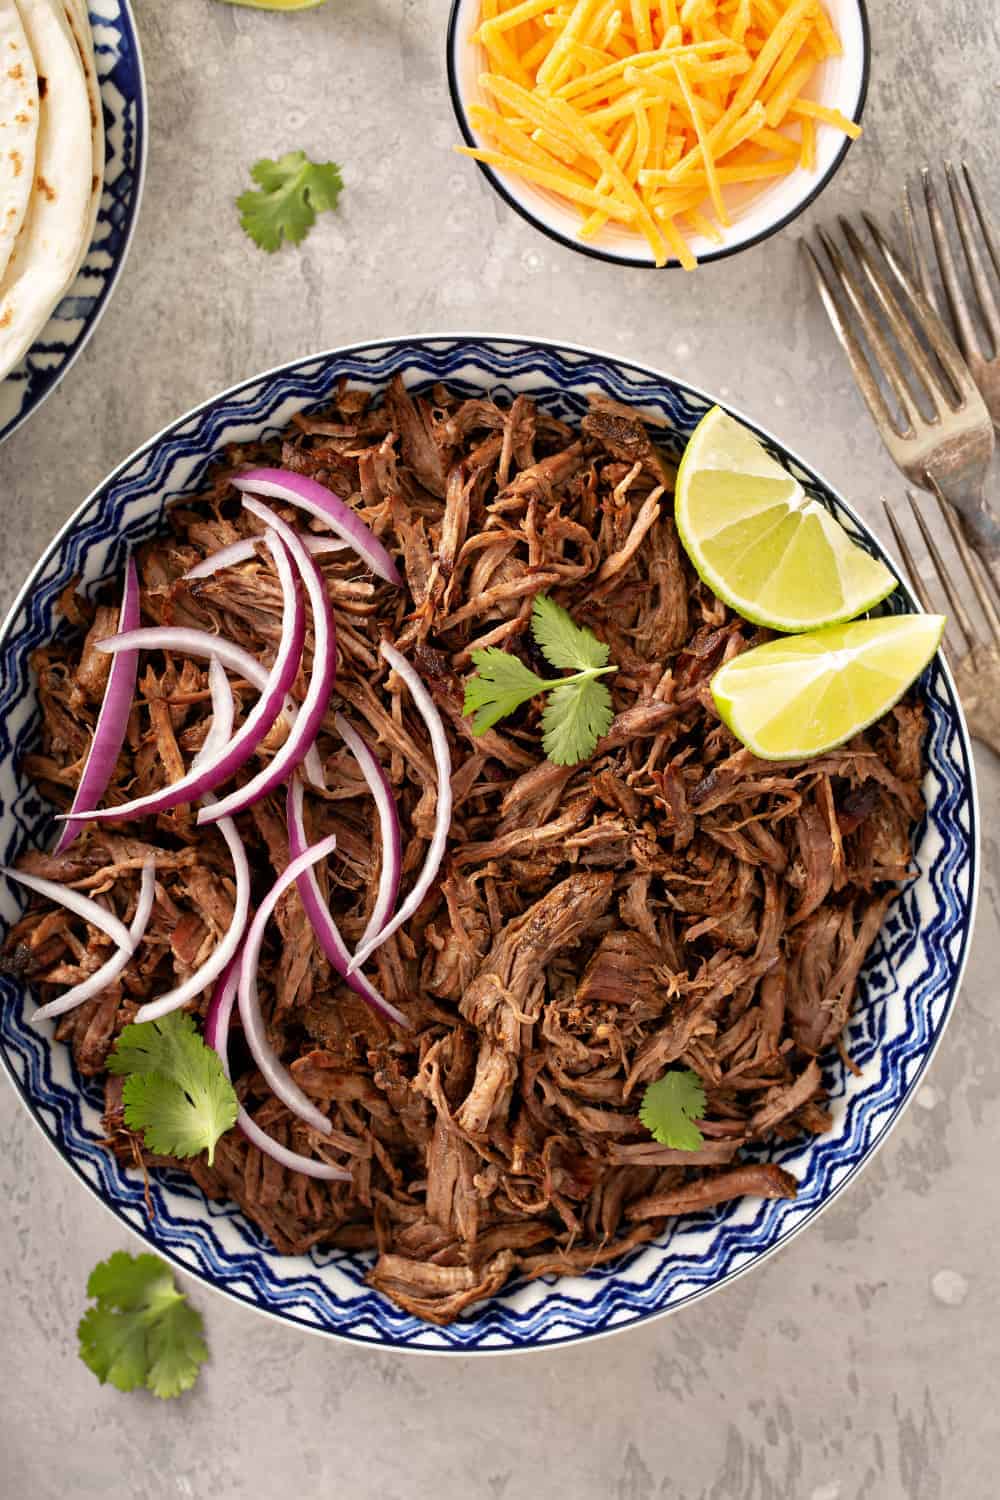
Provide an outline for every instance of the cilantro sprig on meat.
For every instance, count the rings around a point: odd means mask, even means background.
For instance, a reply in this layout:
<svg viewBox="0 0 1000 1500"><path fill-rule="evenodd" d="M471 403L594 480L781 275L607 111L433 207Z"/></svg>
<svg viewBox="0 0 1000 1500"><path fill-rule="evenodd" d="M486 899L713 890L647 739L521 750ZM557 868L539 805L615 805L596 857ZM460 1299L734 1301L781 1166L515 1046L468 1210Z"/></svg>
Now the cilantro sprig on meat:
<svg viewBox="0 0 1000 1500"><path fill-rule="evenodd" d="M177 1010L155 1021L132 1024L123 1029L107 1062L109 1072L126 1076L123 1089L124 1119L129 1128L142 1133L146 1148L157 1154L188 1158L205 1151L211 1165L217 1140L236 1123L239 1101L216 1052L204 1043L191 1016Z"/></svg>
<svg viewBox="0 0 1000 1500"><path fill-rule="evenodd" d="M697 1150L703 1143L702 1133L693 1122L704 1117L706 1106L706 1094L698 1075L689 1069L672 1069L647 1087L640 1106L639 1116L642 1123L659 1143L670 1148L689 1151Z"/></svg>
<svg viewBox="0 0 1000 1500"><path fill-rule="evenodd" d="M542 715L543 746L550 761L570 766L588 758L614 719L610 691L601 678L618 670L608 663L609 649L592 631L575 623L569 613L546 595L537 595L532 606L531 630L541 653L553 668L570 669L571 675L552 679L540 677L517 657L496 647L471 652L477 671L466 683L463 714L473 716L472 733L480 736L527 701L543 693L548 695Z"/></svg>

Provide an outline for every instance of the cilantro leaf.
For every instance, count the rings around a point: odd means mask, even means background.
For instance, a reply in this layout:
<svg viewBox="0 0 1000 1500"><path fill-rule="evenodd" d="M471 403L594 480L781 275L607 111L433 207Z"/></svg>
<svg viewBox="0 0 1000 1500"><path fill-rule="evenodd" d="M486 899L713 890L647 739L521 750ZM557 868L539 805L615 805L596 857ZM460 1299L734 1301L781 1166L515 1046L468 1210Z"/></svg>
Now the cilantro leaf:
<svg viewBox="0 0 1000 1500"><path fill-rule="evenodd" d="M120 1250L93 1268L87 1281L87 1296L115 1310L124 1311L169 1303L175 1295L171 1272L165 1262L151 1254L132 1255Z"/></svg>
<svg viewBox="0 0 1000 1500"><path fill-rule="evenodd" d="M591 754L599 738L606 733L613 719L613 707L610 693L604 682L592 677L586 680L552 688L542 715L543 744L549 760L561 765L574 765Z"/></svg>
<svg viewBox="0 0 1000 1500"><path fill-rule="evenodd" d="M174 1011L158 1020L125 1026L106 1064L109 1072L127 1075L123 1090L124 1116L129 1128L142 1132L146 1147L156 1154L190 1157L206 1151L211 1165L217 1140L236 1123L239 1102L217 1054L203 1042L190 1015Z"/></svg>
<svg viewBox="0 0 1000 1500"><path fill-rule="evenodd" d="M202 1336L202 1316L181 1296L180 1301L171 1308L169 1316L162 1316L152 1323L148 1330L147 1345L150 1365L146 1383L154 1395L162 1399L172 1399L190 1387L197 1378L198 1368L208 1357L208 1351Z"/></svg>
<svg viewBox="0 0 1000 1500"><path fill-rule="evenodd" d="M500 719L512 713L523 703L546 689L546 682L514 656L497 648L473 651L472 658L478 672L467 681L463 709L465 715L474 714L473 733L480 736Z"/></svg>
<svg viewBox="0 0 1000 1500"><path fill-rule="evenodd" d="M168 1265L152 1254L131 1255L121 1250L96 1266L88 1279L87 1295L96 1301L80 1321L78 1332L80 1356L102 1383L109 1382L124 1392L144 1387L163 1399L174 1397L195 1383L199 1367L209 1356L202 1335L202 1319L177 1289Z"/></svg>
<svg viewBox="0 0 1000 1500"><path fill-rule="evenodd" d="M314 224L317 213L332 210L336 207L343 184L339 166L333 162L313 163L302 150L287 153L278 160L261 159L251 167L251 176L261 190L248 189L237 198L241 226L260 248L271 254L278 250L283 238L294 244L301 242Z"/></svg>
<svg viewBox="0 0 1000 1500"><path fill-rule="evenodd" d="M220 1079L207 1079L187 1088L156 1073L131 1076L126 1082L123 1093L125 1120L130 1129L142 1132L146 1147L156 1154L185 1158L207 1151L209 1164L213 1162L215 1142L236 1122L236 1106L227 1111L226 1093L232 1090L220 1069Z"/></svg>
<svg viewBox="0 0 1000 1500"><path fill-rule="evenodd" d="M567 611L543 594L534 598L531 630L544 657L555 667L576 669L570 677L547 679L538 676L517 657L497 648L471 652L477 673L466 681L463 714L474 715L472 733L479 736L531 698L543 692L550 694L542 715L543 743L550 761L570 766L590 757L600 737L609 729L614 713L609 689L596 679L618 669L607 664L610 649L587 628L576 625Z"/></svg>
<svg viewBox="0 0 1000 1500"><path fill-rule="evenodd" d="M577 626L567 611L546 595L538 595L534 598L532 613L532 633L546 660L555 668L567 668L577 671L593 668L604 668L608 663L609 647L598 639L588 628Z"/></svg>
<svg viewBox="0 0 1000 1500"><path fill-rule="evenodd" d="M144 1386L148 1366L145 1326L141 1312L121 1314L96 1305L86 1312L78 1327L79 1349L80 1356L102 1384L109 1382L124 1393Z"/></svg>
<svg viewBox="0 0 1000 1500"><path fill-rule="evenodd" d="M668 1072L647 1087L639 1111L640 1120L658 1142L674 1149L695 1151L703 1144L703 1135L691 1121L705 1116L706 1100L704 1089L698 1075L689 1069L675 1069Z"/></svg>

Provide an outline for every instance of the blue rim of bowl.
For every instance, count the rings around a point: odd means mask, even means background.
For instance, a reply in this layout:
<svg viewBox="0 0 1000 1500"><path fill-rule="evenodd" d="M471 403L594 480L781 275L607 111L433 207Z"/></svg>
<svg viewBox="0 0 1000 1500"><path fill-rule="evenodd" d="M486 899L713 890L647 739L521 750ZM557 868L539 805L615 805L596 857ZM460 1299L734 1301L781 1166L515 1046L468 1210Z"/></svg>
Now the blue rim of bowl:
<svg viewBox="0 0 1000 1500"><path fill-rule="evenodd" d="M135 130L138 146L134 188L129 198L128 212L121 249L87 318L85 326L62 362L55 368L36 395L29 399L8 425L0 430L0 444L8 440L45 402L61 383L89 342L101 320L118 283L122 271L128 258L139 216L146 178L149 140L147 80L138 28L131 0L117 0L129 32L134 54L137 85L134 101L135 111ZM103 94L103 85L99 76L99 87Z"/></svg>
<svg viewBox="0 0 1000 1500"><path fill-rule="evenodd" d="M552 241L594 260L623 267L629 270L665 271L683 269L673 257L661 268L649 261L634 260L613 252L599 249L562 233L536 215L510 192L489 164L477 160L476 165L495 191L519 216ZM783 230L809 208L837 174L854 142L846 136L843 144L824 174L818 178L807 195L779 220L740 244L711 250L697 257L699 267L727 259L761 244ZM468 121L456 70L457 30L459 15L465 0L452 0L446 38L446 61L448 85L456 121L466 144L474 148L481 145ZM871 33L867 0L856 0L862 31L862 69L860 89L854 115L854 123L861 123L867 98L871 69Z"/></svg>
<svg viewBox="0 0 1000 1500"><path fill-rule="evenodd" d="M624 1324L580 1331L517 1348L419 1346L383 1333L376 1341L347 1330L318 1326L285 1308L266 1305L181 1259L172 1246L160 1243L150 1225L135 1226L116 1203L103 1195L41 1121L31 1097L0 1048L0 1065L40 1134L98 1203L127 1231L181 1272L231 1300L267 1318L325 1338L366 1348L429 1356L514 1356L592 1342L673 1314L741 1278L790 1244L836 1200L876 1156L912 1101L952 1017L966 969L976 919L981 873L980 840L981 820L977 780L969 732L954 680L941 648L932 659L944 679L955 714L955 724L969 796L969 882L968 915L952 965L952 980L938 1029L873 1146L868 1148L814 1209L780 1238L707 1286L698 1287L669 1306L644 1309ZM39 577L91 505L123 475L138 458L181 430L189 422L247 389L287 373L306 363L343 359L355 354L437 342L476 346L494 343L583 355L610 366L636 372L659 384L670 384L713 405L714 397L700 387L643 363L567 341L520 335L442 331L364 340L288 360L231 385L172 420L123 459L81 502L43 551L0 624L0 648ZM879 537L834 486L817 474L816 478L873 543L896 578L902 596L912 611L923 612L904 576ZM788 459L813 476L817 473L797 453L738 409L726 406L727 410Z"/></svg>

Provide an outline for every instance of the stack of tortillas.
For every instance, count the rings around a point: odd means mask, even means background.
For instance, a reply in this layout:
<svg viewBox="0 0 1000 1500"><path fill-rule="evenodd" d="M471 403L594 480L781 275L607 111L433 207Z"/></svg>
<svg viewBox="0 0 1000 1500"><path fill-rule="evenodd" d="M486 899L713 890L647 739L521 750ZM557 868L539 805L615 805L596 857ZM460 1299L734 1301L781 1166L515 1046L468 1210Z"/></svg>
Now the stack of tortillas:
<svg viewBox="0 0 1000 1500"><path fill-rule="evenodd" d="M0 379L4 378L26 353L77 274L93 237L102 187L104 152L103 118L86 0L0 0Z"/></svg>

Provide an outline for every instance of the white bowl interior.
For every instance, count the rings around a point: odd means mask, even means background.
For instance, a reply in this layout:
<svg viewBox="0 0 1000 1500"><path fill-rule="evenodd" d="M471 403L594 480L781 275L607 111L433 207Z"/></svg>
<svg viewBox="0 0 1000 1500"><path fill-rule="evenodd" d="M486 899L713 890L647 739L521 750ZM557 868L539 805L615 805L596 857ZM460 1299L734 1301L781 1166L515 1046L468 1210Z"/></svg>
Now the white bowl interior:
<svg viewBox="0 0 1000 1500"><path fill-rule="evenodd" d="M753 242L790 218L831 174L844 148L845 137L833 127L821 126L816 130L816 170L809 172L799 167L786 177L747 186L726 186L724 196L732 221L723 247L700 235L689 236L692 251L701 260L715 258ZM580 214L550 191L493 166L489 170L526 214L568 241L608 254L629 265L653 265L650 249L638 233L612 222L587 242L579 240ZM829 16L843 43L843 56L824 60L805 91L807 96L855 120L862 104L866 72L867 45L862 7L858 0L823 0ZM481 0L460 0L452 40L452 65L464 114L469 104L492 104L479 84L480 73L489 70L489 59L480 44L471 40L479 24ZM477 133L466 121L478 144L488 148L495 143Z"/></svg>

